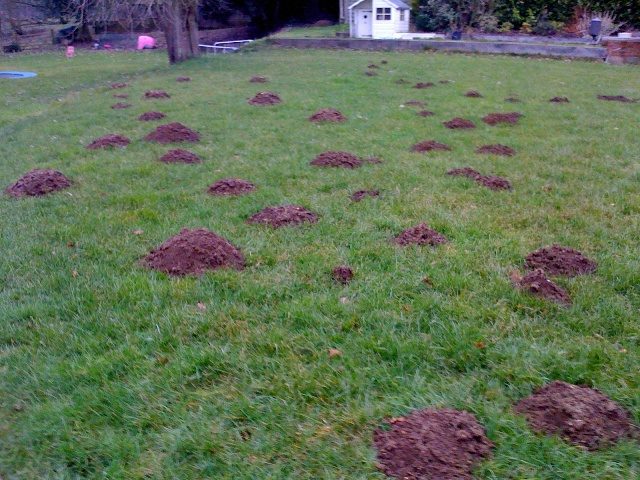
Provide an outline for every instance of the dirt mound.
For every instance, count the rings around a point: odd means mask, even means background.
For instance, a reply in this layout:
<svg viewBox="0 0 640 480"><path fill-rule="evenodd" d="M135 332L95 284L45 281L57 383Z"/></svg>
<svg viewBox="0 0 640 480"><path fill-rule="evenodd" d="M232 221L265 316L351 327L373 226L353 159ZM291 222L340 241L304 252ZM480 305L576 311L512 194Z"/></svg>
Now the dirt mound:
<svg viewBox="0 0 640 480"><path fill-rule="evenodd" d="M243 179L231 178L226 179L222 179L209 186L207 192L212 195L219 196L237 196L246 194L256 189L254 184Z"/></svg>
<svg viewBox="0 0 640 480"><path fill-rule="evenodd" d="M423 223L405 230L393 240L398 245L405 246L413 244L420 245L429 245L433 246L449 242L448 239L443 235L427 226L427 225Z"/></svg>
<svg viewBox="0 0 640 480"><path fill-rule="evenodd" d="M241 271L245 265L245 259L242 253L227 240L206 229L202 228L192 230L184 229L177 235L170 238L158 247L150 252L142 261L143 265L149 268L161 271L173 276L199 275L208 270L213 270L221 268L232 268Z"/></svg>
<svg viewBox="0 0 640 480"><path fill-rule="evenodd" d="M191 78L187 76L180 76L176 78L176 82L182 83L186 82L190 82L191 80Z"/></svg>
<svg viewBox="0 0 640 480"><path fill-rule="evenodd" d="M571 300L567 292L546 277L542 269L537 269L521 277L514 274L512 279L517 287L532 294L558 303L567 305L571 304Z"/></svg>
<svg viewBox="0 0 640 480"><path fill-rule="evenodd" d="M525 415L530 426L535 431L549 435L557 435L574 444L593 450L616 442L633 434L634 428L631 423L629 413L618 404L597 390L584 386L579 386L559 381L554 381L537 390L530 396L521 400L515 407L516 412Z"/></svg>
<svg viewBox="0 0 640 480"><path fill-rule="evenodd" d="M417 116L418 115L422 117L427 117L435 115L434 112L427 110L421 110L417 112Z"/></svg>
<svg viewBox="0 0 640 480"><path fill-rule="evenodd" d="M379 190L361 190L354 192L350 197L353 202L358 202L368 196L371 197L375 197L379 196Z"/></svg>
<svg viewBox="0 0 640 480"><path fill-rule="evenodd" d="M315 159L310 162L311 165L321 167L330 167L354 169L360 167L363 163L361 159L351 153L339 151L328 151L322 153L315 157Z"/></svg>
<svg viewBox="0 0 640 480"><path fill-rule="evenodd" d="M111 89L120 89L128 87L128 85L127 83L119 82L115 82L117 83L113 83L110 85Z"/></svg>
<svg viewBox="0 0 640 480"><path fill-rule="evenodd" d="M124 136L117 134L110 134L103 136L96 139L86 146L87 149L97 149L115 147L126 147L130 143L130 139Z"/></svg>
<svg viewBox="0 0 640 480"><path fill-rule="evenodd" d="M419 107L423 107L425 106L425 102L416 100L412 100L405 102L403 105L407 107L414 106Z"/></svg>
<svg viewBox="0 0 640 480"><path fill-rule="evenodd" d="M465 93L466 98L467 97L472 98L482 98L483 96L478 91L472 90L470 90Z"/></svg>
<svg viewBox="0 0 640 480"><path fill-rule="evenodd" d="M131 107L133 105L126 103L119 102L111 106L112 109L126 109Z"/></svg>
<svg viewBox="0 0 640 480"><path fill-rule="evenodd" d="M449 151L452 149L448 145L431 140L420 142L412 146L411 151L416 152L420 152L420 153L424 152L437 151Z"/></svg>
<svg viewBox="0 0 640 480"><path fill-rule="evenodd" d="M378 74L377 72L370 70L366 71L363 73L367 76L374 77L372 76L377 76Z"/></svg>
<svg viewBox="0 0 640 480"><path fill-rule="evenodd" d="M200 135L179 122L174 122L172 123L158 126L157 128L146 136L144 140L163 144L181 142L198 142L200 139Z"/></svg>
<svg viewBox="0 0 640 480"><path fill-rule="evenodd" d="M444 126L450 129L472 129L477 127L472 121L458 117L456 117L451 120L443 123Z"/></svg>
<svg viewBox="0 0 640 480"><path fill-rule="evenodd" d="M566 97L559 97L557 96L550 99L549 102L554 103L569 103L569 99Z"/></svg>
<svg viewBox="0 0 640 480"><path fill-rule="evenodd" d="M129 98L129 94L124 94L124 93L122 94L114 94L113 97L116 98L121 99L125 99Z"/></svg>
<svg viewBox="0 0 640 480"><path fill-rule="evenodd" d="M201 158L195 154L189 151L181 149L175 149L169 151L161 157L160 156L160 161L164 163L173 163L194 164L202 162Z"/></svg>
<svg viewBox="0 0 640 480"><path fill-rule="evenodd" d="M433 87L436 85L432 82L419 82L415 84L413 88L420 89L424 89Z"/></svg>
<svg viewBox="0 0 640 480"><path fill-rule="evenodd" d="M501 123L512 124L516 124L523 115L522 113L516 112L510 112L506 113L491 113L482 118L483 122L489 125L494 126Z"/></svg>
<svg viewBox="0 0 640 480"><path fill-rule="evenodd" d="M491 145L485 145L480 147L476 149L476 153L483 154L490 154L504 156L513 156L516 152L511 148L507 146L499 144L493 144Z"/></svg>
<svg viewBox="0 0 640 480"><path fill-rule="evenodd" d="M252 83L267 83L268 81L267 77L263 76L254 76L249 80L251 84Z"/></svg>
<svg viewBox="0 0 640 480"><path fill-rule="evenodd" d="M490 456L493 443L487 438L483 427L471 413L450 409L425 409L415 411L406 417L395 418L388 420L389 428L379 429L374 432L374 444L377 451L378 467L384 474L398 479L425 480L469 480L473 479L472 470L481 460Z"/></svg>
<svg viewBox="0 0 640 480"><path fill-rule="evenodd" d="M59 171L47 169L35 169L28 172L17 180L14 184L10 185L5 191L8 195L15 197L34 196L40 196L62 190L71 186L71 181Z"/></svg>
<svg viewBox="0 0 640 480"><path fill-rule="evenodd" d="M478 171L470 167L464 167L460 168L456 168L448 171L446 175L455 176L461 176L465 177L476 180L475 179L482 176Z"/></svg>
<svg viewBox="0 0 640 480"><path fill-rule="evenodd" d="M266 105L273 105L281 103L282 101L278 94L271 92L259 92L252 98L248 100L248 104L255 105L261 106Z"/></svg>
<svg viewBox="0 0 640 480"><path fill-rule="evenodd" d="M318 217L316 214L300 206L294 205L280 205L282 206L268 207L250 217L246 222L253 224L263 224L268 225L274 228L305 223L317 223Z"/></svg>
<svg viewBox="0 0 640 480"><path fill-rule="evenodd" d="M332 272L333 277L335 281L344 285L348 284L352 280L354 276L353 270L349 267L345 265L341 265L334 268Z"/></svg>
<svg viewBox="0 0 640 480"><path fill-rule="evenodd" d="M164 113L153 111L149 112L146 112L142 114L138 117L138 120L143 121L153 121L162 119L166 117Z"/></svg>
<svg viewBox="0 0 640 480"><path fill-rule="evenodd" d="M145 91L144 98L147 99L166 99L170 98L170 95L166 92L162 90L150 90L146 92Z"/></svg>
<svg viewBox="0 0 640 480"><path fill-rule="evenodd" d="M470 167L459 168L453 169L447 172L447 175L456 176L463 176L472 179L477 183L493 190L511 190L511 185L509 181L501 177L495 176L487 176Z"/></svg>
<svg viewBox="0 0 640 480"><path fill-rule="evenodd" d="M375 64L371 64L366 68L372 69L376 69L381 68L377 65Z"/></svg>
<svg viewBox="0 0 640 480"><path fill-rule="evenodd" d="M525 259L527 267L533 269L539 268L545 271L549 275L556 275L573 276L592 273L597 269L597 263L591 260L578 251L570 248L555 244L551 246L542 248L531 253Z"/></svg>
<svg viewBox="0 0 640 480"><path fill-rule="evenodd" d="M327 122L336 123L343 122L347 120L345 116L339 111L335 109L328 108L326 109L322 109L315 113L310 117L309 116L309 121L318 123Z"/></svg>
<svg viewBox="0 0 640 480"><path fill-rule="evenodd" d="M388 61L386 60L381 60L381 61L380 63L384 65L388 64Z"/></svg>
<svg viewBox="0 0 640 480"><path fill-rule="evenodd" d="M513 97L509 97L505 98L505 102L510 103L521 103L521 101L519 98L515 97L511 96Z"/></svg>
<svg viewBox="0 0 640 480"><path fill-rule="evenodd" d="M636 101L634 100L629 98L621 95L598 95L597 98L601 100L610 101L615 101L625 103L632 103Z"/></svg>

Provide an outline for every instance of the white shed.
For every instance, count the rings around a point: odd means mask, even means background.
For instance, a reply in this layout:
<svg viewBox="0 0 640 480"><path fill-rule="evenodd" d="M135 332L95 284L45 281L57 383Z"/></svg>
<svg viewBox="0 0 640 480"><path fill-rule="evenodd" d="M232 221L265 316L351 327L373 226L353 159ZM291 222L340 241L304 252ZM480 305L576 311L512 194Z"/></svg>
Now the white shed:
<svg viewBox="0 0 640 480"><path fill-rule="evenodd" d="M410 8L403 0L358 0L349 7L349 12L350 36L357 38L397 38L401 37L403 33L409 32L409 24Z"/></svg>

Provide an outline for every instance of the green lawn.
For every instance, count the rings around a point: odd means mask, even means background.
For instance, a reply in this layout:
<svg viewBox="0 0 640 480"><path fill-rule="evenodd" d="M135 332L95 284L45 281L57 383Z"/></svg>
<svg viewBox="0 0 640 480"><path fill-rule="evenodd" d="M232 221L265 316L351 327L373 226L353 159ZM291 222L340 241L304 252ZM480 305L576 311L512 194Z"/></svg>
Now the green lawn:
<svg viewBox="0 0 640 480"><path fill-rule="evenodd" d="M81 52L69 62L61 54L0 58L0 69L32 69L40 74L35 80L0 80L0 185L3 189L30 168L58 168L75 182L71 189L46 197L15 200L1 195L0 330L0 478L7 479L382 479L376 468L371 434L385 418L433 405L473 411L496 446L493 457L476 470L477 479L624 480L640 478L640 448L630 440L596 452L586 452L555 438L538 437L510 407L552 378L596 387L627 408L640 422L640 139L638 132L640 105L598 101L598 93L640 97L639 69L591 63L488 56L276 50L261 47L249 53L203 58L170 68L161 52L106 54ZM172 278L139 267L139 258L184 227L208 227L241 248L249 261L246 271L216 271L197 278ZM577 248L600 263L596 274L558 281L573 296L573 306L564 308L512 289L508 276L530 251L554 242ZM141 140L156 124L137 122L137 115L155 109L203 134L192 150L206 160L200 165L164 165L156 160L167 148ZM298 203L321 215L318 224L276 230L244 223L258 209L284 203ZM329 148L381 157L385 163L349 170L312 168L308 161ZM446 235L451 243L435 248L396 248L388 239L423 221ZM493 192L464 179L444 175L449 168L467 166L512 180L513 192ZM256 192L240 198L212 198L204 192L216 179L235 176L257 183ZM124 150L88 151L83 146L106 133L124 133L134 141ZM305 118L322 107L338 107L350 120L340 125L313 125ZM525 113L517 126L489 127L479 120L485 113L514 110ZM129 81L131 110L114 110L110 82ZM274 107L251 107L245 100L260 90L278 91L285 103ZM518 150L513 158L476 155L473 149L485 143L503 143ZM423 155L409 152L411 145L427 138L450 144L453 151ZM329 271L340 262L353 265L357 276L348 287L334 285ZM449 131L440 123L455 116L473 119L479 127L471 131ZM412 81L454 81L422 91L394 83L402 77ZM423 99L436 116L421 119L402 102ZM378 187L382 196L351 203L350 192ZM171 100L141 100L144 90L160 88L172 93ZM389 60L376 78L363 75L367 64ZM260 73L272 82L257 86L247 80ZM549 97L567 95L571 104L551 104ZM462 96L468 89L480 90L483 99ZM519 95L523 104L504 103L509 95ZM192 76L191 83L175 83L177 75ZM329 348L341 349L343 356L328 358Z"/></svg>
<svg viewBox="0 0 640 480"><path fill-rule="evenodd" d="M337 24L324 27L309 26L303 27L286 27L275 33L271 36L278 38L335 38L337 32L349 32L349 24Z"/></svg>

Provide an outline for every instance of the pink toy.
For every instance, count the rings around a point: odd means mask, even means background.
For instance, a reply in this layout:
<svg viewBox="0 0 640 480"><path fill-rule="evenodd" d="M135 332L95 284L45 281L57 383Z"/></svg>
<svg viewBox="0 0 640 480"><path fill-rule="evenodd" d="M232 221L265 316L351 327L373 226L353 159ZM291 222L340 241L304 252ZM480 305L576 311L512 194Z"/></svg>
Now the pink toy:
<svg viewBox="0 0 640 480"><path fill-rule="evenodd" d="M67 46L66 51L66 57L69 59L74 57L75 53L75 48L72 46Z"/></svg>
<svg viewBox="0 0 640 480"><path fill-rule="evenodd" d="M156 48L156 42L155 38L148 36L139 36L138 38L137 45L137 49L139 50L148 49L152 49Z"/></svg>

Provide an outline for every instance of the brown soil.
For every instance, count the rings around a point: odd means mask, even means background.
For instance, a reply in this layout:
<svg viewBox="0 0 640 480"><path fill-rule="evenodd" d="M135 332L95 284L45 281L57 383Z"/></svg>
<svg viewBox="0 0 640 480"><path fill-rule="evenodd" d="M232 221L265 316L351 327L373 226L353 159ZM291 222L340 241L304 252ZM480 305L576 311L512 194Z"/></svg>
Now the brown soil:
<svg viewBox="0 0 640 480"><path fill-rule="evenodd" d="M461 176L465 177L476 180L475 179L482 176L480 172L470 167L464 167L460 168L456 168L448 171L446 175L457 176Z"/></svg>
<svg viewBox="0 0 640 480"><path fill-rule="evenodd" d="M181 142L198 142L200 139L200 135L179 122L173 122L173 123L161 125L159 126L145 137L145 140L163 144Z"/></svg>
<svg viewBox="0 0 640 480"><path fill-rule="evenodd" d="M515 412L525 415L530 426L535 431L549 435L557 435L574 444L592 450L614 443L623 438L632 436L635 429L626 410L596 389L571 384L560 381L554 381L538 389L534 394L516 403Z"/></svg>
<svg viewBox="0 0 640 480"><path fill-rule="evenodd" d="M423 223L405 230L394 239L394 243L403 246L414 244L419 245L429 245L433 246L449 242L448 239L443 235L427 226L427 225Z"/></svg>
<svg viewBox="0 0 640 480"><path fill-rule="evenodd" d="M245 265L245 259L242 253L227 240L206 229L192 229L184 229L177 235L170 238L161 245L152 251L142 260L142 264L149 268L161 271L173 276L200 275L206 271L222 268L232 268L241 271Z"/></svg>
<svg viewBox="0 0 640 480"><path fill-rule="evenodd" d="M322 167L332 167L353 169L360 167L363 163L361 159L351 153L339 151L328 151L320 154L313 160L309 163L312 165Z"/></svg>
<svg viewBox="0 0 640 480"><path fill-rule="evenodd" d="M119 82L115 82L117 83L113 83L109 86L113 89L120 89L128 87L128 85L127 83Z"/></svg>
<svg viewBox="0 0 640 480"><path fill-rule="evenodd" d="M451 120L443 123L443 125L450 129L472 129L477 127L472 121L458 117L456 117Z"/></svg>
<svg viewBox="0 0 640 480"><path fill-rule="evenodd" d="M381 60L381 61L380 63L384 65L388 64L388 61L386 60Z"/></svg>
<svg viewBox="0 0 640 480"><path fill-rule="evenodd" d="M632 103L636 101L634 100L629 98L621 95L598 95L597 98L601 100L610 101L615 101L625 103Z"/></svg>
<svg viewBox="0 0 640 480"><path fill-rule="evenodd" d="M375 197L379 196L379 190L360 190L355 192L350 196L350 197L353 202L359 202L363 199L368 196L371 197Z"/></svg>
<svg viewBox="0 0 640 480"><path fill-rule="evenodd" d="M424 89L429 88L434 86L436 85L432 82L419 82L414 85L414 88L419 89Z"/></svg>
<svg viewBox="0 0 640 480"><path fill-rule="evenodd" d="M112 109L126 109L131 107L133 105L126 103L119 102L111 106Z"/></svg>
<svg viewBox="0 0 640 480"><path fill-rule="evenodd" d="M372 64L368 65L368 68L371 69L376 69L381 68L377 65L375 64Z"/></svg>
<svg viewBox="0 0 640 480"><path fill-rule="evenodd" d="M365 75L370 77L377 76L378 74L377 72L370 70L369 71L365 71Z"/></svg>
<svg viewBox="0 0 640 480"><path fill-rule="evenodd" d="M374 433L374 443L377 451L378 467L384 474L402 480L469 480L473 478L472 471L477 464L491 455L493 444L486 436L484 428L471 413L452 409L425 409L415 411L406 417L388 419L389 429L377 429Z"/></svg>
<svg viewBox="0 0 640 480"><path fill-rule="evenodd" d="M173 163L194 164L202 162L201 158L195 154L189 151L181 149L175 149L169 151L159 159L164 163Z"/></svg>
<svg viewBox="0 0 640 480"><path fill-rule="evenodd" d="M274 228L279 228L285 226L302 224L303 223L317 223L318 217L316 214L300 206L294 205L280 205L282 206L268 207L250 217L246 222L253 224L263 224L268 225Z"/></svg>
<svg viewBox="0 0 640 480"><path fill-rule="evenodd" d="M343 122L347 120L345 116L339 111L335 109L328 108L326 109L322 109L315 113L310 117L308 121L321 123L324 122L338 123Z"/></svg>
<svg viewBox="0 0 640 480"><path fill-rule="evenodd" d="M282 101L278 94L271 92L259 92L252 98L248 102L249 104L254 105L262 106L263 105L273 105L281 103Z"/></svg>
<svg viewBox="0 0 640 480"><path fill-rule="evenodd" d="M409 106L424 107L425 105L426 104L422 101L415 100L411 100L404 103L404 106L411 107Z"/></svg>
<svg viewBox="0 0 640 480"><path fill-rule="evenodd" d="M523 115L518 112L509 112L507 113L491 113L482 118L483 122L489 125L493 126L501 123L512 124L516 124Z"/></svg>
<svg viewBox="0 0 640 480"><path fill-rule="evenodd" d="M554 103L569 103L569 99L566 97L559 97L557 96L550 99L549 102Z"/></svg>
<svg viewBox="0 0 640 480"><path fill-rule="evenodd" d="M102 137L96 139L86 146L87 149L97 149L115 147L126 147L130 143L130 139L124 136L117 134L109 134Z"/></svg>
<svg viewBox="0 0 640 480"><path fill-rule="evenodd" d="M546 277L543 269L537 269L521 277L515 275L512 279L517 287L539 297L566 305L571 304L571 300L567 292Z"/></svg>
<svg viewBox="0 0 640 480"><path fill-rule="evenodd" d="M246 194L256 189L254 184L243 179L231 178L226 179L222 179L209 186L207 192L212 195L219 196L238 196Z"/></svg>
<svg viewBox="0 0 640 480"><path fill-rule="evenodd" d="M417 112L417 116L418 115L422 117L427 117L435 115L434 112L427 110L421 110Z"/></svg>
<svg viewBox="0 0 640 480"><path fill-rule="evenodd" d="M440 151L449 151L452 149L448 145L437 142L433 140L428 140L416 144L410 149L414 152L418 152L423 153L421 152Z"/></svg>
<svg viewBox="0 0 640 480"><path fill-rule="evenodd" d="M249 80L251 84L252 83L267 83L268 81L267 77L263 76L254 76Z"/></svg>
<svg viewBox="0 0 640 480"><path fill-rule="evenodd" d="M470 90L465 93L466 98L467 97L474 98L481 98L483 97L478 91L472 90Z"/></svg>
<svg viewBox="0 0 640 480"><path fill-rule="evenodd" d="M506 179L502 177L496 176L488 176L482 175L474 180L481 185L486 187L492 190L511 190L512 187L510 182Z"/></svg>
<svg viewBox="0 0 640 480"><path fill-rule="evenodd" d="M519 98L515 97L507 97L506 99L505 97L505 102L512 103L521 103L521 101Z"/></svg>
<svg viewBox="0 0 640 480"><path fill-rule="evenodd" d="M147 99L166 99L170 98L170 95L166 92L162 90L150 90L146 92L145 91L144 98Z"/></svg>
<svg viewBox="0 0 640 480"><path fill-rule="evenodd" d="M138 118L138 120L143 121L153 121L162 119L166 117L164 113L153 111L149 112L148 112L141 114Z"/></svg>
<svg viewBox="0 0 640 480"><path fill-rule="evenodd" d="M545 247L531 253L526 258L526 264L528 268L534 269L539 268L545 271L549 275L577 276L577 275L593 273L597 267L597 263L591 260L578 251L570 248L554 244L549 247Z"/></svg>
<svg viewBox="0 0 640 480"><path fill-rule="evenodd" d="M113 97L116 98L121 99L125 99L129 98L129 94L114 94Z"/></svg>
<svg viewBox="0 0 640 480"><path fill-rule="evenodd" d="M182 83L185 82L190 82L191 80L191 78L187 76L180 76L176 78L176 82Z"/></svg>
<svg viewBox="0 0 640 480"><path fill-rule="evenodd" d="M71 186L71 181L59 171L46 169L35 169L28 172L17 180L14 184L10 185L5 191L8 195L15 197L34 196L40 196L62 190Z"/></svg>
<svg viewBox="0 0 640 480"><path fill-rule="evenodd" d="M348 284L352 280L354 276L353 270L349 267L345 265L341 265L334 268L332 272L333 277L335 281L344 285Z"/></svg>
<svg viewBox="0 0 640 480"><path fill-rule="evenodd" d="M498 144L494 144L492 145L485 145L480 147L476 149L476 153L483 154L489 154L505 156L513 156L516 152L511 148L507 146Z"/></svg>

